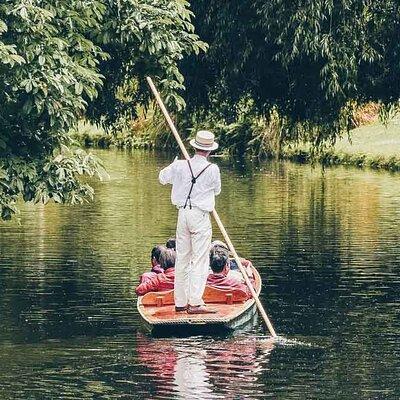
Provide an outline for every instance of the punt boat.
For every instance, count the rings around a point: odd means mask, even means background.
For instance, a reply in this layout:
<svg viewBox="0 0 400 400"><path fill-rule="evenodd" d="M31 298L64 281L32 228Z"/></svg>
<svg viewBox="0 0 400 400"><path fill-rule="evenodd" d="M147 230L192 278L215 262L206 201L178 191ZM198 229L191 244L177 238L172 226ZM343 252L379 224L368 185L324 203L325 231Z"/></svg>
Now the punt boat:
<svg viewBox="0 0 400 400"><path fill-rule="evenodd" d="M255 302L253 298L249 299L243 291L237 289L231 290L223 290L206 286L203 298L204 302L212 308L217 310L217 313L211 314L189 314L185 312L175 312L174 299L174 294L173 290L162 292L152 292L148 293L143 296L138 296L137 305L138 310L144 323L144 327L154 335L162 335L166 334L183 335L229 331L243 327L253 321L257 312ZM255 290L258 296L260 294L262 284L260 276L257 270L253 266L253 272L255 280Z"/></svg>

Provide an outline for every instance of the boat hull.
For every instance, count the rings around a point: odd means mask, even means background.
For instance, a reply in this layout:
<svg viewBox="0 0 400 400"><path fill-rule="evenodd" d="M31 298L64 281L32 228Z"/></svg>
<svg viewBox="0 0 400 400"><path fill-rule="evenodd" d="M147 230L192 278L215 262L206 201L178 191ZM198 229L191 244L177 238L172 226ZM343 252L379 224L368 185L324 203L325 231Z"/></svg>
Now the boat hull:
<svg viewBox="0 0 400 400"><path fill-rule="evenodd" d="M217 314L204 314L200 315L194 314L187 314L186 312L176 313L173 304L162 306L146 306L142 304L142 297L138 297L137 307L143 322L143 327L154 336L167 336L171 335L178 336L185 336L199 334L221 333L243 328L249 325L254 321L257 311L255 302L252 298L240 303L228 304L215 304L206 302L210 307L217 310ZM256 284L256 291L258 295L261 290L261 280L257 270L253 268Z"/></svg>
<svg viewBox="0 0 400 400"><path fill-rule="evenodd" d="M186 336L210 334L222 334L231 332L235 330L240 330L248 328L255 325L257 313L256 305L254 303L246 312L229 321L218 321L212 322L208 321L200 322L173 323L163 324L157 324L149 323L146 319L142 317L142 326L145 331L150 334L157 337L172 336Z"/></svg>

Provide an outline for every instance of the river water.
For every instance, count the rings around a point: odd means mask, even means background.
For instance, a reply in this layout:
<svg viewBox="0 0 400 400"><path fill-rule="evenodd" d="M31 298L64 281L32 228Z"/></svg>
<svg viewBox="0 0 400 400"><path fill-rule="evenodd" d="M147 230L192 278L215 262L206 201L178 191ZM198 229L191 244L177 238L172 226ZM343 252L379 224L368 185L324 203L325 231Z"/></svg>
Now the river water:
<svg viewBox="0 0 400 400"><path fill-rule="evenodd" d="M223 191L217 202L217 209L239 253L252 261L258 267L264 283L261 298L281 339L273 342L265 333L259 320L246 330L229 335L181 338L153 338L143 333L135 304L134 286L140 274L149 268L149 249L174 234L176 211L170 204L169 189L157 184L157 172L169 159L147 152L98 151L110 175L109 181L95 182L96 198L91 204L73 206L47 205L21 205L20 222L0 223L0 399L318 399L400 399L400 345L399 331L400 255L400 175L343 168L325 169L288 163L245 165L239 161L217 160L222 171ZM215 226L214 237L220 238Z"/></svg>

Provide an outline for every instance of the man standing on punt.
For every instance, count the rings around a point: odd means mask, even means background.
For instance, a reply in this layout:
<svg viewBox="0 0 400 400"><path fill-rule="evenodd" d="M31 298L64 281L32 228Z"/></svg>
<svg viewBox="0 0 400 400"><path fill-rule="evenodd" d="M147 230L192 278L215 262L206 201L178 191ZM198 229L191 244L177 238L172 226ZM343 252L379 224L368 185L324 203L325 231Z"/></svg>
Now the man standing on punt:
<svg viewBox="0 0 400 400"><path fill-rule="evenodd" d="M189 160L177 160L159 172L159 180L161 184L172 184L171 201L179 209L176 233L176 255L174 292L175 296L175 308L176 312L185 311L191 314L202 314L216 312L205 306L202 299L209 270L209 255L212 233L210 214L215 205L215 196L221 192L220 172L218 166L207 161L209 154L218 148L218 144L214 140L214 134L208 131L198 131L195 138L189 142L196 150L195 155Z"/></svg>

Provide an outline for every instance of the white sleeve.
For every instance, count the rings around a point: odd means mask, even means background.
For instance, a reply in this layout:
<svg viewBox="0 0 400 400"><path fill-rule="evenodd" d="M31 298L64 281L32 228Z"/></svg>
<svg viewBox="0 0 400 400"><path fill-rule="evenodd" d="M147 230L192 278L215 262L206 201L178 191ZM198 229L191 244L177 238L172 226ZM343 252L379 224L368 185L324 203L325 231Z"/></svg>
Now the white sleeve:
<svg viewBox="0 0 400 400"><path fill-rule="evenodd" d="M175 161L160 171L159 176L159 181L162 185L171 184L173 183L173 181L175 170Z"/></svg>
<svg viewBox="0 0 400 400"><path fill-rule="evenodd" d="M215 195L219 195L221 191L221 184L220 171L218 166L216 164L214 170L215 170L214 175L214 193Z"/></svg>

